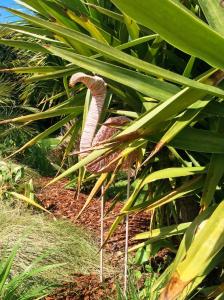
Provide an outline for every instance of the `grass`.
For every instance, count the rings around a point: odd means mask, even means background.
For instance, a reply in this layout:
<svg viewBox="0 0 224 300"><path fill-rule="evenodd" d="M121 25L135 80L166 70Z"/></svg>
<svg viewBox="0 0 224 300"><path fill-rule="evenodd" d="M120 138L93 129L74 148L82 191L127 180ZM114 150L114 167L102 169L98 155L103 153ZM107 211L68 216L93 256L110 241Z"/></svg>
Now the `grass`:
<svg viewBox="0 0 224 300"><path fill-rule="evenodd" d="M148 264L148 268L151 270L143 275L140 271L138 272L137 272L131 269L129 271L129 277L126 296L123 291L123 287L118 283L117 283L116 287L117 297L116 295L116 300L149 300L147 299L153 300L157 300L159 296L158 292L157 291L153 291L152 287L154 283L158 277L158 274L153 271L149 265ZM108 300L113 300L109 298ZM142 281L141 279L142 276Z"/></svg>
<svg viewBox="0 0 224 300"><path fill-rule="evenodd" d="M12 276L11 271L14 262L19 248L19 243L15 245L10 253L1 255L0 262L0 300L26 300L41 299L46 296L50 294L58 286L51 283L45 282L41 284L35 278L41 273L47 270L51 270L62 265L60 264L48 265L44 265L36 268L35 266L38 261L39 263L42 259L41 257L37 257L22 273L16 274L16 276Z"/></svg>
<svg viewBox="0 0 224 300"><path fill-rule="evenodd" d="M79 273L86 274L93 273L99 273L99 259L98 248L94 240L89 233L73 225L67 221L61 220L53 220L43 214L32 214L32 212L20 207L12 208L2 203L0 205L0 234L1 238L0 245L0 257L6 252L10 253L14 245L20 238L22 246L19 250L12 269L12 275L20 273L38 256L44 256L44 264L48 264L66 263L62 267L55 269L54 272L50 271L42 274L40 280L57 282L70 280L72 274ZM106 271L108 273L111 271L109 267Z"/></svg>

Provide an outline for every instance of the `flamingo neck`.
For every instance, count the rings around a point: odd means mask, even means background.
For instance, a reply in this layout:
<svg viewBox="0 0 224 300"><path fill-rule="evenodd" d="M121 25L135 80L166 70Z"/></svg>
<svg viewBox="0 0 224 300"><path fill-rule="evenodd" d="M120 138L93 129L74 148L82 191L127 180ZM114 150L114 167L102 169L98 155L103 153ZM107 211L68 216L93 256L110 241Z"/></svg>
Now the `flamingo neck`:
<svg viewBox="0 0 224 300"><path fill-rule="evenodd" d="M81 138L80 143L80 147L81 157L88 155L88 151L90 147L91 148L94 137L96 133L97 127L97 126L99 122L103 107L106 95L106 90L105 93L98 95L93 95L91 101L90 105L85 124Z"/></svg>

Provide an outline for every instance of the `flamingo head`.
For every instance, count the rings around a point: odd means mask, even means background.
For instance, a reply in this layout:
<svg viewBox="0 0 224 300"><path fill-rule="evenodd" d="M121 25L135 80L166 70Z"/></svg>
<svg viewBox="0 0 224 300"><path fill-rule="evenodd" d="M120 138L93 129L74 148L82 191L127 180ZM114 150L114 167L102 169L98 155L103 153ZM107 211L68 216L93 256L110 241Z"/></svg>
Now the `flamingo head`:
<svg viewBox="0 0 224 300"><path fill-rule="evenodd" d="M96 76L91 76L86 74L82 72L78 72L78 73L73 74L70 79L69 84L70 87L74 87L76 84L76 83L80 82L86 85L88 89L90 89L91 92L93 96L98 96L106 93L106 84L102 77Z"/></svg>

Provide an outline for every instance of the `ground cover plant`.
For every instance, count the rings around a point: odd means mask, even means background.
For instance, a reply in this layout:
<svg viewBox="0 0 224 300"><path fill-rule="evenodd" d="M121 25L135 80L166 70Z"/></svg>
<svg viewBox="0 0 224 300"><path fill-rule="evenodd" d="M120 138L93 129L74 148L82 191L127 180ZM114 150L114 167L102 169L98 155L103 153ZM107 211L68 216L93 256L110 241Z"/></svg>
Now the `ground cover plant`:
<svg viewBox="0 0 224 300"><path fill-rule="evenodd" d="M34 213L23 206L19 205L13 208L8 204L1 203L1 216L0 221L1 243L0 253L5 255L13 250L17 241L21 240L21 244L17 251L15 260L11 270L11 276L23 272L37 256L42 257L40 264L51 265L58 264L54 271L50 270L46 270L42 276L39 276L39 281L43 283L48 281L55 284L60 284L65 281L71 281L74 274L77 273L88 274L94 272L99 272L98 263L99 255L95 240L87 232L80 228L77 228L67 221L59 220L54 220L48 216L38 213ZM107 272L110 272L109 265ZM37 261L36 266L40 265Z"/></svg>
<svg viewBox="0 0 224 300"><path fill-rule="evenodd" d="M14 155L22 152L28 147L49 137L55 138L62 127L64 128L62 141L66 141L65 149L59 174L51 182L55 182L67 176L74 177L78 193L83 180L86 185L95 178L96 182L87 200L88 204L99 190L103 182L107 181L106 190L112 182L119 181L117 173L103 174L94 178L84 169L86 165L118 150L120 154L111 163L119 163L138 148L141 154L135 165L136 177L131 180L131 193L109 231L105 242L110 238L127 214L134 214L143 210L150 212L151 226L147 232L137 234L135 240L140 242L128 251L139 251L150 258L154 248L169 247L176 255L173 261L153 284L152 291L156 291L159 299L189 299L196 296L220 300L223 296L223 198L224 150L223 127L223 64L224 42L223 33L224 11L222 1L191 0L187 1L167 0L142 0L82 1L48 0L21 0L22 4L30 9L31 13L5 8L23 20L15 24L2 24L2 27L15 34L12 38L7 35L0 39L1 44L30 51L47 57L45 65L25 64L13 68L4 66L2 74L26 74L25 81L27 85L35 83L59 83L60 89L52 96L44 99L44 105L39 112L26 113L18 117L3 116L0 124L7 131L6 126L24 126L33 122L39 123L48 122L34 137L14 152ZM72 162L72 166L64 165L65 160L71 153L78 154L80 136L85 123L91 95L84 85L77 85L72 89L69 85L70 75L82 71L102 77L108 86L104 112L98 124L102 123L106 116L119 115L131 118L131 122L119 128L119 133L108 140L90 149L90 153L81 159L76 156ZM218 269L215 283L209 280Z"/></svg>
<svg viewBox="0 0 224 300"><path fill-rule="evenodd" d="M33 279L42 272L61 266L62 265L56 265L43 266L35 269L35 264L38 260L32 262L32 264L25 269L22 273L12 276L11 272L12 266L16 258L16 255L19 248L18 244L13 247L11 254L1 255L0 267L1 273L0 272L1 278L1 285L0 291L1 299L5 300L8 299L18 299L22 300L29 299L40 299L46 296L52 292L55 287L55 283L53 284L48 283L47 285L45 281L42 285L36 281L35 283ZM30 281L31 278L33 281ZM39 257L39 261L41 260Z"/></svg>

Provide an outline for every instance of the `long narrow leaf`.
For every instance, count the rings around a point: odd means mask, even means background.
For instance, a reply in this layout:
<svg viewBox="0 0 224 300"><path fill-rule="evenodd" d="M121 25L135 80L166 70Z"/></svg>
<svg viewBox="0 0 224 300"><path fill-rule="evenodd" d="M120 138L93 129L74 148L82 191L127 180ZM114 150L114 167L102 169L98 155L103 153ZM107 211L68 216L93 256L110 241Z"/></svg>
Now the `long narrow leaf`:
<svg viewBox="0 0 224 300"><path fill-rule="evenodd" d="M168 80L199 89L205 90L209 93L221 96L224 92L220 89L215 87L205 85L199 82L194 81L172 72L143 61L132 56L122 52L117 49L111 47L97 41L88 36L74 30L70 29L64 27L44 20L34 16L28 15L18 11L8 8L7 10L12 13L33 23L39 26L49 29L58 34L67 38L71 38L79 42L84 44L88 47L111 58L124 64L138 69L142 71ZM222 43L222 37L221 40ZM216 49L216 47L213 48Z"/></svg>
<svg viewBox="0 0 224 300"><path fill-rule="evenodd" d="M205 15L208 22L212 28L213 28L223 36L224 34L224 11L221 6L220 3L220 1L213 1L199 0L199 3Z"/></svg>
<svg viewBox="0 0 224 300"><path fill-rule="evenodd" d="M40 205L35 201L23 195L16 192L10 192L8 193L16 199L22 200L23 201L30 205L31 205L48 213L49 214L51 214L51 212L50 212L44 208L44 207Z"/></svg>
<svg viewBox="0 0 224 300"><path fill-rule="evenodd" d="M72 113L76 115L78 115L82 112L83 108L83 107L79 106L81 107L76 106L78 107L72 107L56 109L50 109L43 112L28 115L24 116L18 117L11 119L0 121L0 124L5 124L13 122L25 122L32 121L32 122L36 120L49 118L58 116L66 114L70 114Z"/></svg>
<svg viewBox="0 0 224 300"><path fill-rule="evenodd" d="M167 178L171 178L183 176L187 176L195 174L197 174L205 172L205 168L203 167L194 167L190 168L170 168L157 171L147 176L140 181L139 182L136 186L135 190L130 197L126 202L122 208L120 212L121 214L126 212L131 208L136 197L144 185L154 181L163 179ZM112 234L113 234L117 227L124 217L124 215L117 217L111 226L106 239L105 244Z"/></svg>
<svg viewBox="0 0 224 300"><path fill-rule="evenodd" d="M48 46L47 49L54 54L59 56L79 66L95 73L99 74L108 78L119 82L127 86L131 86L137 90L147 95L155 98L161 100L165 100L178 89L174 86L145 75L126 69L107 63L103 62L90 58L85 57L74 53L69 53L68 51L57 48L52 46Z"/></svg>
<svg viewBox="0 0 224 300"><path fill-rule="evenodd" d="M160 34L163 38L176 47L193 56L201 58L210 64L216 67L223 68L224 64L223 54L224 50L224 38L205 23L195 16L178 1L172 0L165 0L161 1L153 0L138 0L130 2L129 0L113 0L112 2L116 4L120 9L139 23L151 29L155 32ZM180 30L181 27L185 30Z"/></svg>
<svg viewBox="0 0 224 300"><path fill-rule="evenodd" d="M188 250L184 260L179 263L175 269L175 272L171 278L169 282L161 296L161 300L163 299L176 298L188 284L192 282L196 277L204 275L210 264L215 257L224 246L224 221L223 223L224 215L224 201L222 201L201 229L197 234L194 240L190 246Z"/></svg>
<svg viewBox="0 0 224 300"><path fill-rule="evenodd" d="M75 118L76 114L70 114L50 127L45 130L30 140L25 144L10 155L9 157L11 157L29 147L33 145L39 141L50 135L50 134L54 132L60 128L64 125L71 120L72 120Z"/></svg>

